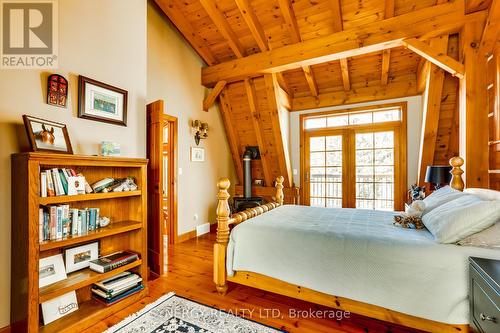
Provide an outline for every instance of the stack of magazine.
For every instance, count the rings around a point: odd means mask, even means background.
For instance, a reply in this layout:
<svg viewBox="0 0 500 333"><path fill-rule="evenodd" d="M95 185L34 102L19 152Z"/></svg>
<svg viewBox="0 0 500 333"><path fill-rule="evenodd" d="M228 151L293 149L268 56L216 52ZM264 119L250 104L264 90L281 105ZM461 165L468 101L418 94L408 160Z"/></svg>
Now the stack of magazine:
<svg viewBox="0 0 500 333"><path fill-rule="evenodd" d="M108 306L116 303L123 299L144 289L142 282L142 278L137 274L130 272L124 272L94 284L92 288L93 297L98 301Z"/></svg>

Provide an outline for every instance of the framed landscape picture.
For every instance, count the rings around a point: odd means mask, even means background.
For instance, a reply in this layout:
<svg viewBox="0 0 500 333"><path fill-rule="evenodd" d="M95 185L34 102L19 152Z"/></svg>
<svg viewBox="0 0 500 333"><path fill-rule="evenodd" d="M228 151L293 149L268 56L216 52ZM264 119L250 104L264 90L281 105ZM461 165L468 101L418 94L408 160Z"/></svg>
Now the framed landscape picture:
<svg viewBox="0 0 500 333"><path fill-rule="evenodd" d="M39 286L40 288L54 283L63 280L67 278L62 254L58 254L53 256L40 259L39 262Z"/></svg>
<svg viewBox="0 0 500 333"><path fill-rule="evenodd" d="M99 242L94 242L65 250L66 273L69 273L88 267L91 260L97 259L99 255Z"/></svg>
<svg viewBox="0 0 500 333"><path fill-rule="evenodd" d="M79 76L79 98L78 117L98 121L119 125L126 126L127 122L127 107L128 91L82 76Z"/></svg>
<svg viewBox="0 0 500 333"><path fill-rule="evenodd" d="M32 151L45 151L59 153L73 154L73 152L66 125L48 120L41 119L26 115L23 115L23 119Z"/></svg>

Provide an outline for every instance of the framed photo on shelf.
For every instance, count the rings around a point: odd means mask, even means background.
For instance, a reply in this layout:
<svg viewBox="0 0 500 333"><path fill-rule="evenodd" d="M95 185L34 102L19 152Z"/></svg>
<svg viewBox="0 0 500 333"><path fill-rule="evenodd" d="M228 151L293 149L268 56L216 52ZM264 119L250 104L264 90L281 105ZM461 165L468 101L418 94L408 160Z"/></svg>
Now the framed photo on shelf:
<svg viewBox="0 0 500 333"><path fill-rule="evenodd" d="M99 255L99 241L67 249L64 251L65 253L66 273L70 273L81 269L89 267L91 259L92 260L98 259Z"/></svg>
<svg viewBox="0 0 500 333"><path fill-rule="evenodd" d="M66 125L64 124L38 118L26 115L23 115L23 120L31 147L31 151L45 151L49 152L73 154L73 152Z"/></svg>
<svg viewBox="0 0 500 333"><path fill-rule="evenodd" d="M126 126L127 122L127 106L128 92L125 90L98 81L79 75L78 94L79 101L78 106L78 117L82 118L119 125Z"/></svg>
<svg viewBox="0 0 500 333"><path fill-rule="evenodd" d="M39 287L41 288L59 281L66 279L67 277L63 260L62 254L58 254L53 256L40 259L39 262Z"/></svg>
<svg viewBox="0 0 500 333"><path fill-rule="evenodd" d="M204 162L205 160L205 149L200 147L191 147L191 162Z"/></svg>
<svg viewBox="0 0 500 333"><path fill-rule="evenodd" d="M77 310L78 310L78 303L75 290L45 302L41 304L44 326L56 320L61 318L66 315Z"/></svg>

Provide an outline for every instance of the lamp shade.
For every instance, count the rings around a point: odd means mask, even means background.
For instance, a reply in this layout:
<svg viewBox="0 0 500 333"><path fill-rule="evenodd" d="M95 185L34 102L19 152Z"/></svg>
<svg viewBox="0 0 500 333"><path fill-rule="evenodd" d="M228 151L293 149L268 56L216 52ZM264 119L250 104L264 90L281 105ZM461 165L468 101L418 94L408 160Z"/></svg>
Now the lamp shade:
<svg viewBox="0 0 500 333"><path fill-rule="evenodd" d="M451 180L452 176L449 171L453 170L451 166L427 166L425 178L425 182L429 183L438 184L449 184Z"/></svg>

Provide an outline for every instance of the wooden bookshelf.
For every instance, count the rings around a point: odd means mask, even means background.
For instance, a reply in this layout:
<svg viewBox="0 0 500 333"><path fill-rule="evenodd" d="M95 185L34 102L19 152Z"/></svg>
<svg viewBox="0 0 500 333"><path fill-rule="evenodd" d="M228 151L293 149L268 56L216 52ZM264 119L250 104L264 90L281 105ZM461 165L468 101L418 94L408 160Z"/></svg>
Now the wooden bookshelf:
<svg viewBox="0 0 500 333"><path fill-rule="evenodd" d="M109 158L90 156L38 153L22 153L12 155L12 251L11 286L11 323L12 332L76 332L84 329L143 298L148 292L146 284L145 289L111 306L106 306L92 299L91 288L92 284L124 271L133 271L143 277L143 282L147 282L147 197L147 159ZM39 259L61 253L66 249L99 240L100 256L123 250L131 250L140 254L139 260L106 273L100 274L87 268L69 274L65 280L40 288L38 284ZM73 236L62 239L39 242L38 211L41 206L69 204L71 208L99 207L101 216L109 216L112 224L83 235ZM121 178L134 176L139 189L135 191L111 193L96 193L70 196L40 197L40 171L53 168L72 168L84 175L90 184L106 177ZM76 292L79 305L78 310L48 325L44 325L41 317L40 304L72 291Z"/></svg>

